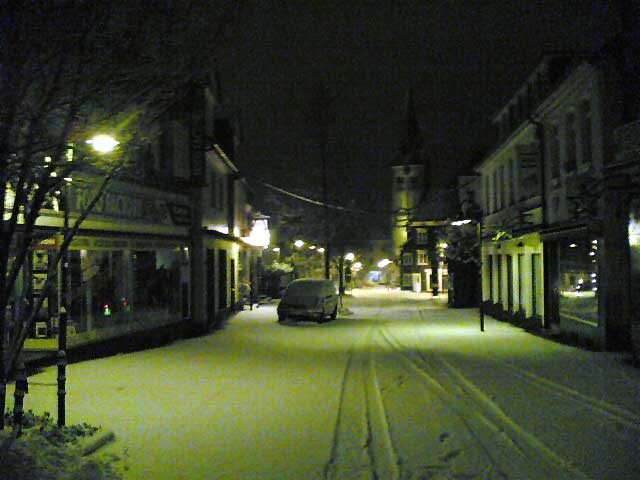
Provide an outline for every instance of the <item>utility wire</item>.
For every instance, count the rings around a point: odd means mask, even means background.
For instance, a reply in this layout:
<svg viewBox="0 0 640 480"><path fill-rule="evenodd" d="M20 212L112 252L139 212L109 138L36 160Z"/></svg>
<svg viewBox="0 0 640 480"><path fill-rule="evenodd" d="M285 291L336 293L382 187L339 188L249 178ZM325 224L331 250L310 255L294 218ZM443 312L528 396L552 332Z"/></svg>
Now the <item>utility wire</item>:
<svg viewBox="0 0 640 480"><path fill-rule="evenodd" d="M244 174L244 176L264 186L265 187L282 194L307 203L332 209L345 212L357 213L370 215L384 213L398 213L396 212L384 209L361 209L328 203L305 196L292 192L271 184L261 179L251 175Z"/></svg>

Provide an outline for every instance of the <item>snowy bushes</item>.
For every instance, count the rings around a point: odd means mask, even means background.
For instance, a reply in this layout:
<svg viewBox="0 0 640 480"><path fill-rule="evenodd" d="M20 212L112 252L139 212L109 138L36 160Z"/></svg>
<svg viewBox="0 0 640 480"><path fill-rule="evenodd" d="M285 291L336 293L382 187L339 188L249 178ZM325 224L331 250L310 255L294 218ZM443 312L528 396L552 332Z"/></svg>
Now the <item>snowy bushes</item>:
<svg viewBox="0 0 640 480"><path fill-rule="evenodd" d="M5 479L21 478L37 480L118 480L122 478L115 465L119 459L115 457L108 460L99 460L83 457L83 453L87 451L88 442L96 439L99 428L85 423L66 427L58 427L47 412L42 416L36 416L30 411L24 415L24 431L22 437L15 439L12 431L0 431L0 478ZM6 424L12 424L11 414L5 414Z"/></svg>

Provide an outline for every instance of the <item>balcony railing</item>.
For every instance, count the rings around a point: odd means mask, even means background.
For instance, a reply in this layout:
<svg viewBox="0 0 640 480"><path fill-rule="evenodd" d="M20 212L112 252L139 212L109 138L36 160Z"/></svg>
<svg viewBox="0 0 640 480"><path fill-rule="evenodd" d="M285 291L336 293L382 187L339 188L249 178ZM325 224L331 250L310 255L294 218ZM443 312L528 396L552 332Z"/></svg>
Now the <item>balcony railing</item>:
<svg viewBox="0 0 640 480"><path fill-rule="evenodd" d="M640 150L640 119L617 128L614 130L613 134L618 152L636 151Z"/></svg>

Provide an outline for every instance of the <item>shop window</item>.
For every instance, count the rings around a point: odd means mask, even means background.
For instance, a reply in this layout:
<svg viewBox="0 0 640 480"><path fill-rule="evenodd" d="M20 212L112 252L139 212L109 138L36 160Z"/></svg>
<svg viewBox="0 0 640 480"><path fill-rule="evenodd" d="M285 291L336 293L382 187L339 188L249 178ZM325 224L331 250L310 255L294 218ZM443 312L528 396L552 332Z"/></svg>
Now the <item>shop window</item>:
<svg viewBox="0 0 640 480"><path fill-rule="evenodd" d="M561 321L577 322L594 326L598 326L598 273L597 269L598 243L596 239L577 238L566 240L560 243L559 266L559 288L560 292L559 307Z"/></svg>
<svg viewBox="0 0 640 480"><path fill-rule="evenodd" d="M502 285L502 255L498 254L497 257L497 297L498 303L503 304Z"/></svg>
<svg viewBox="0 0 640 480"><path fill-rule="evenodd" d="M629 226L630 263L631 285L631 300L634 306L633 312L638 312L637 308L640 307L640 200L636 200L630 219Z"/></svg>
<svg viewBox="0 0 640 480"><path fill-rule="evenodd" d="M181 283L181 277L187 275L183 270L183 255L179 248L150 251L100 250L83 250L70 252L70 283L64 286L65 291L70 290L71 307L69 319L70 333L89 331L138 320L153 320L159 316L164 317L170 314L180 314L184 301L184 289Z"/></svg>
<svg viewBox="0 0 640 480"><path fill-rule="evenodd" d="M488 271L487 273L489 281L489 298L492 303L494 302L494 290L493 267L493 255L489 255L487 256L487 260L486 262Z"/></svg>
<svg viewBox="0 0 640 480"><path fill-rule="evenodd" d="M524 311L525 307L524 288L524 276L523 278L524 270L524 254L518 254L517 259L517 270L518 284L517 288L518 294L518 306L520 311Z"/></svg>

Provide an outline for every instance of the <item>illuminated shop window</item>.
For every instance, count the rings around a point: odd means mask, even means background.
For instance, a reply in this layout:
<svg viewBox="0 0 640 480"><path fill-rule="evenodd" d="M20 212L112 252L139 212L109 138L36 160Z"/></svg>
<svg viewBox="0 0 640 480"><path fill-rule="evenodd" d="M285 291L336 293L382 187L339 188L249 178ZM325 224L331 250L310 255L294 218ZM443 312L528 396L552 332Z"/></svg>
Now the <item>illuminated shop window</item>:
<svg viewBox="0 0 640 480"><path fill-rule="evenodd" d="M573 238L561 242L559 256L559 288L560 292L559 307L561 321L570 322L576 322L593 326L598 326L598 270L597 265L599 243L597 239L583 238Z"/></svg>

